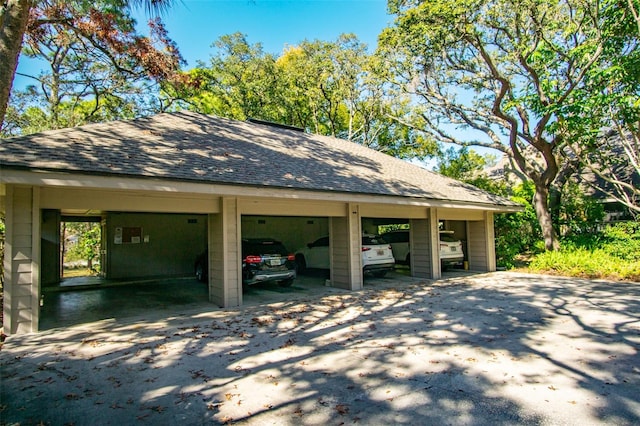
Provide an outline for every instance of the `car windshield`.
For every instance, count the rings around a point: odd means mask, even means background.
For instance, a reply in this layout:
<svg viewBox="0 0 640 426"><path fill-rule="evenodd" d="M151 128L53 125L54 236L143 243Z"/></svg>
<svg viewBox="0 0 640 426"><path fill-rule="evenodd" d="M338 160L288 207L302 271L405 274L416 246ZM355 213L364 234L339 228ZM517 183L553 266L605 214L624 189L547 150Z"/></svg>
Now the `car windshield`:
<svg viewBox="0 0 640 426"><path fill-rule="evenodd" d="M444 242L455 242L459 241L457 239L453 237L448 235L444 235L440 234L440 240Z"/></svg>
<svg viewBox="0 0 640 426"><path fill-rule="evenodd" d="M362 245L379 245L388 244L386 240L380 236L363 236L362 239Z"/></svg>

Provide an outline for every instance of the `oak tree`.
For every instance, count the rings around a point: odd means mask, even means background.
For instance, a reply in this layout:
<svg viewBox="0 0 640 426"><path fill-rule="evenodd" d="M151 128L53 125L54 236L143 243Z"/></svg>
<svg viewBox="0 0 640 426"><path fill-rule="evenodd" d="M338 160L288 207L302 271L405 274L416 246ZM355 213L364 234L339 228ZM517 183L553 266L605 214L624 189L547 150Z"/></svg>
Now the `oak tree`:
<svg viewBox="0 0 640 426"><path fill-rule="evenodd" d="M560 154L566 144L567 135L560 126L572 103L572 96L584 83L586 74L600 61L605 38L599 26L599 2L587 0L570 1L514 0L444 0L436 2L416 0L389 0L389 10L398 15L394 25L382 32L380 54L389 66L393 84L412 96L420 105L411 121L411 125L424 130L442 142L495 149L512 158L520 170L535 185L534 206L547 249L556 249L559 245L549 206L549 191L563 165Z"/></svg>

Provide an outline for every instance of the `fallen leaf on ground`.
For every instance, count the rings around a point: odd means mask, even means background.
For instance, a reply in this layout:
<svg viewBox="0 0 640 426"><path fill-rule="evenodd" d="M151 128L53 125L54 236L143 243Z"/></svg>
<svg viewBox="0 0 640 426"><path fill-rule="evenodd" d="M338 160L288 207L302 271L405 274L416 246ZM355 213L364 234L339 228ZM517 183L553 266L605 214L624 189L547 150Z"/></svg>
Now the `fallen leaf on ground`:
<svg viewBox="0 0 640 426"><path fill-rule="evenodd" d="M348 413L349 412L349 408L347 405L343 404L340 404L336 405L335 409L340 415L344 415Z"/></svg>

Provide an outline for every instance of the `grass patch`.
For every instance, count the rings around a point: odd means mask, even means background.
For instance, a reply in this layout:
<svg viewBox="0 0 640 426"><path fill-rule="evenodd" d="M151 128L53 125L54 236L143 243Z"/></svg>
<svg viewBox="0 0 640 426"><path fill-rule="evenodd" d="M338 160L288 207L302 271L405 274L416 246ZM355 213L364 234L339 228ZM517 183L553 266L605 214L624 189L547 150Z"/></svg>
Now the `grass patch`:
<svg viewBox="0 0 640 426"><path fill-rule="evenodd" d="M64 269L63 274L64 278L82 277L85 276L95 276L97 275L96 271L86 268L79 268L75 269Z"/></svg>

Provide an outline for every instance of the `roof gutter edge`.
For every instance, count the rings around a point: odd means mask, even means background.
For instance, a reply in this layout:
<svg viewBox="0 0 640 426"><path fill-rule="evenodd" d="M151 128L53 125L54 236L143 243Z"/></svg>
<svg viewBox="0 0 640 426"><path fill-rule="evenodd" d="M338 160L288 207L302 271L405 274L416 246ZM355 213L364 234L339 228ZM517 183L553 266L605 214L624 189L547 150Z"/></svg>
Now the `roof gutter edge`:
<svg viewBox="0 0 640 426"><path fill-rule="evenodd" d="M43 186L78 188L90 188L127 191L132 190L177 193L182 192L226 196L246 196L294 199L312 199L330 201L374 203L382 201L383 204L398 204L442 208L465 208L480 209L500 213L518 212L523 211L524 207L513 202L509 205L441 199L423 198L399 195L379 194L317 189L302 189L294 187L274 186L262 186L224 182L211 182L194 180L120 174L94 173L72 170L65 171L9 166L3 165L0 177L0 183ZM78 175L87 177L83 180L78 179ZM239 192L236 188L244 188Z"/></svg>

